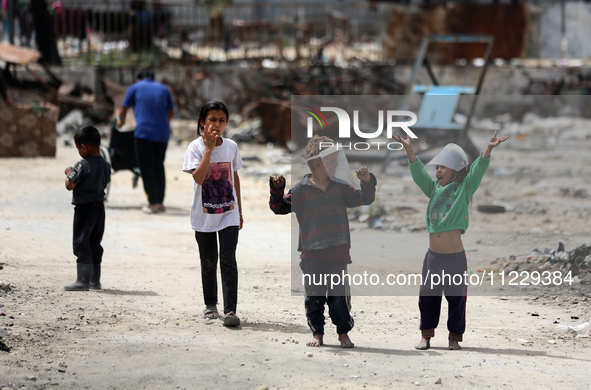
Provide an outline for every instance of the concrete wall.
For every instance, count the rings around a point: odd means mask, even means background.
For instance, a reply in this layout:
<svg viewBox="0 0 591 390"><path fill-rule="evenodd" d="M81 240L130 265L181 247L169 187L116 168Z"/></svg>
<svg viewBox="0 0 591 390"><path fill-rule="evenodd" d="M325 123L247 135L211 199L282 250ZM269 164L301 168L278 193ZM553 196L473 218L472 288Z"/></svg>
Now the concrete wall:
<svg viewBox="0 0 591 390"><path fill-rule="evenodd" d="M591 35L591 4L587 2L566 2L566 37L567 41L566 50L566 58L591 58L591 42L589 38ZM543 59L550 58L561 58L562 53L561 46L562 35L561 33L562 19L561 5L557 2L553 4L548 4L541 6L539 34L539 48L538 57Z"/></svg>

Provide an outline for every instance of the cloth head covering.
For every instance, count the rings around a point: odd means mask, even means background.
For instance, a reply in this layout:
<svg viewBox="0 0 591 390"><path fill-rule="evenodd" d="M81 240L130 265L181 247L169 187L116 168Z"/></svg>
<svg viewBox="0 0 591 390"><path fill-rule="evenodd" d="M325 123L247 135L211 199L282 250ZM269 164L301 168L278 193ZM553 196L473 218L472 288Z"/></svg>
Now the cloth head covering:
<svg viewBox="0 0 591 390"><path fill-rule="evenodd" d="M425 167L425 171L436 181L436 166L440 165L454 170L459 171L469 166L468 158L465 152L458 144L450 143L445 146Z"/></svg>
<svg viewBox="0 0 591 390"><path fill-rule="evenodd" d="M339 148L339 144L335 144L330 147L323 150L318 154L304 160L307 162L314 159L320 158L325 168L330 179L337 182L355 187L355 182L345 154L343 148Z"/></svg>

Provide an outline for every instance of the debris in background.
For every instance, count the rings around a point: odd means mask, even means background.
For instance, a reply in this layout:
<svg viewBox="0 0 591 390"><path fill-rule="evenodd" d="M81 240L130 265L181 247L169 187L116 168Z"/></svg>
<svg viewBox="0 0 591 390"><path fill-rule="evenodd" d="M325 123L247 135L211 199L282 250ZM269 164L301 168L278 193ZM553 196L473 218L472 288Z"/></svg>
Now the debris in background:
<svg viewBox="0 0 591 390"><path fill-rule="evenodd" d="M505 212L505 208L504 206L496 205L485 204L483 205L478 205L476 209L480 212L489 213L503 213Z"/></svg>
<svg viewBox="0 0 591 390"><path fill-rule="evenodd" d="M34 157L38 156L51 157L55 156L56 152L56 123L59 113L59 107L46 103L40 105L22 104L16 104L13 106L0 105L0 118L3 123L2 137L0 137L0 157Z"/></svg>
<svg viewBox="0 0 591 390"><path fill-rule="evenodd" d="M0 349L1 351L10 352L11 350L11 348L7 346L4 342L0 340Z"/></svg>
<svg viewBox="0 0 591 390"><path fill-rule="evenodd" d="M580 332L585 331L591 329L591 321L588 321L581 324L574 326L572 326L560 325L556 327L562 329L567 329L571 330L575 332Z"/></svg>
<svg viewBox="0 0 591 390"><path fill-rule="evenodd" d="M546 271L560 271L564 274L570 273L573 283L587 284L591 284L591 244L587 245L582 245L575 249L567 252L561 242L557 251L550 248L546 248L542 251L536 248L529 255L511 256L510 259L504 258L493 261L493 264L500 264L500 269L506 272L517 271L537 271L541 272Z"/></svg>
<svg viewBox="0 0 591 390"><path fill-rule="evenodd" d="M258 114L261 118L263 135L266 141L282 144L284 145L291 140L291 107L290 102L280 100L263 98L259 100L256 110Z"/></svg>

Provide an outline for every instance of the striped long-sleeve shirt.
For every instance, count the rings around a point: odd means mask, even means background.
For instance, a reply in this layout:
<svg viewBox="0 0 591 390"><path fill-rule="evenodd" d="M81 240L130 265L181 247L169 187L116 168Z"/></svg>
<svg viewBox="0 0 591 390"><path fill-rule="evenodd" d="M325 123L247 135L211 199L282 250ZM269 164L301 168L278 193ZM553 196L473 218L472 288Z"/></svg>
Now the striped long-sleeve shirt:
<svg viewBox="0 0 591 390"><path fill-rule="evenodd" d="M361 182L361 189L359 190L347 185L331 181L324 192L310 181L311 174L308 174L284 196L285 186L276 189L270 181L270 208L276 214L287 214L295 211L299 226L298 250L302 252L300 257L326 261L345 261L350 264L349 250L351 241L348 217L346 209L370 204L374 201L377 179L371 173L371 181L367 184Z"/></svg>

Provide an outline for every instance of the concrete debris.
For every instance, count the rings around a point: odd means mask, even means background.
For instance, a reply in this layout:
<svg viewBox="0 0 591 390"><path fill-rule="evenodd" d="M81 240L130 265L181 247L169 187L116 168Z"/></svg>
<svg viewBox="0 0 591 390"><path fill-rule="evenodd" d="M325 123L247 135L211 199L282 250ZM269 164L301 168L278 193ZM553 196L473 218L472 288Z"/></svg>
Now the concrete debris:
<svg viewBox="0 0 591 390"><path fill-rule="evenodd" d="M591 329L591 321L588 321L581 324L574 326L569 326L561 325L557 326L557 328L564 329L568 329L575 332L582 332Z"/></svg>
<svg viewBox="0 0 591 390"><path fill-rule="evenodd" d="M9 282L5 281L0 281L0 290L7 291L9 291L13 289L14 287L14 285L11 285Z"/></svg>
<svg viewBox="0 0 591 390"><path fill-rule="evenodd" d="M500 205L482 204L477 206L477 210L480 212L489 213L504 213L505 211L505 207Z"/></svg>
<svg viewBox="0 0 591 390"><path fill-rule="evenodd" d="M11 348L7 346L4 342L0 341L0 351L9 352L11 351Z"/></svg>
<svg viewBox="0 0 591 390"><path fill-rule="evenodd" d="M57 134L60 136L68 135L72 136L77 129L85 125L90 123L88 118L85 118L84 113L79 109L74 109L62 118L56 125Z"/></svg>
<svg viewBox="0 0 591 390"><path fill-rule="evenodd" d="M545 248L544 250L534 249L530 254L518 256L511 256L509 259L505 258L495 260L493 264L499 264L499 271L511 272L512 271L537 271L541 273L545 271L553 272L558 270L564 275L570 274L572 278L573 283L587 284L591 284L591 244L585 244L567 252L563 244L559 243L558 249Z"/></svg>

